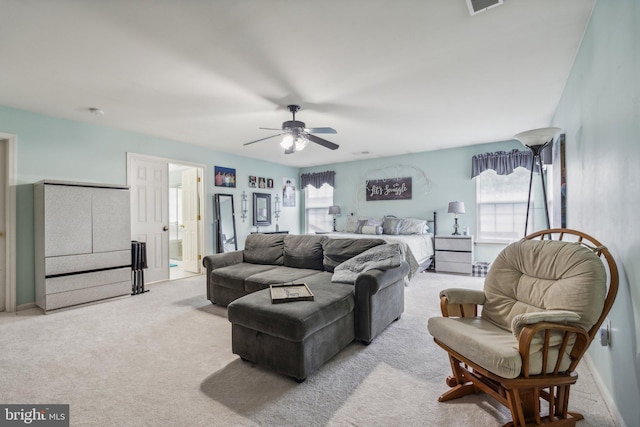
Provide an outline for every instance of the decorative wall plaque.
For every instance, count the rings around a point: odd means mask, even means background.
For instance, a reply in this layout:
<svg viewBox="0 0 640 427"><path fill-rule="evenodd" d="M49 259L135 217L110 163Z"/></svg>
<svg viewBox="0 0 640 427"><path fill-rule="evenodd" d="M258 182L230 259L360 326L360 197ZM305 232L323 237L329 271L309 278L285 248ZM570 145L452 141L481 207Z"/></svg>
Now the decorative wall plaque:
<svg viewBox="0 0 640 427"><path fill-rule="evenodd" d="M375 180L366 180L366 201L387 200L404 200L412 198L412 177L404 177L402 178L383 179Z"/></svg>

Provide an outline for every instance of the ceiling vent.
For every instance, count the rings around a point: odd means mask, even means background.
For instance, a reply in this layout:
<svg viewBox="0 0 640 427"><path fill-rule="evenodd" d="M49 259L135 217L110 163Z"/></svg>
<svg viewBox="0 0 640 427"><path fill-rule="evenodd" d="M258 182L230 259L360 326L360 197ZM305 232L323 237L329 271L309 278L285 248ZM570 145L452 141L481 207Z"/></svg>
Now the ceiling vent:
<svg viewBox="0 0 640 427"><path fill-rule="evenodd" d="M473 15L485 11L489 9L503 4L503 0L466 0L469 10L470 14Z"/></svg>

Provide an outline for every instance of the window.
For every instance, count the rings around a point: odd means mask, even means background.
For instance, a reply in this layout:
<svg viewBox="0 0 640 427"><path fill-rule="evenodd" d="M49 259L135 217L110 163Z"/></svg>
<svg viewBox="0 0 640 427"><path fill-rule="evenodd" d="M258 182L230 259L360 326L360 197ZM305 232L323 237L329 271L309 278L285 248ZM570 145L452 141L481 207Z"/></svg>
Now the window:
<svg viewBox="0 0 640 427"><path fill-rule="evenodd" d="M499 175L493 170L486 170L476 177L477 229L477 240L507 242L516 240L522 237L524 233L529 185L530 171L519 166L510 175ZM532 216L530 220L530 229L536 229L531 227Z"/></svg>
<svg viewBox="0 0 640 427"><path fill-rule="evenodd" d="M305 215L306 233L325 232L333 231L333 217L328 214L329 207L333 205L333 187L325 183L319 189L309 184L305 189Z"/></svg>

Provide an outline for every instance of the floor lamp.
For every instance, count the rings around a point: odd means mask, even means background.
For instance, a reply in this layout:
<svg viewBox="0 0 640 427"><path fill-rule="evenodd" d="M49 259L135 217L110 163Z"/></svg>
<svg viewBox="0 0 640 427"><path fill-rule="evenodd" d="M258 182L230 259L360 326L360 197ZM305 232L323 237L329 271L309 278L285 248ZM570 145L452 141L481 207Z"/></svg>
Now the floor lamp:
<svg viewBox="0 0 640 427"><path fill-rule="evenodd" d="M514 139L518 140L532 152L532 158L530 170L530 175L528 196L527 209L524 234L526 237L527 231L531 200L533 176L535 165L537 165L541 180L544 206L545 211L546 225L547 229L551 229L547 200L545 181L542 172L542 162L541 155L542 151L547 145L553 141L555 137L561 130L560 128L551 127L547 128L543 128L522 132L514 136Z"/></svg>

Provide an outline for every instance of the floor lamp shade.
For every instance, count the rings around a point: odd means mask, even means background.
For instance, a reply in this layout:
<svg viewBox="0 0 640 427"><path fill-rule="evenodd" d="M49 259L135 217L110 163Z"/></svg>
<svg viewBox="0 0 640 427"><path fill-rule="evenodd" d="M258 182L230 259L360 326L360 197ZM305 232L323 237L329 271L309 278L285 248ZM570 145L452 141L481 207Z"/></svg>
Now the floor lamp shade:
<svg viewBox="0 0 640 427"><path fill-rule="evenodd" d="M530 170L529 191L527 205L527 211L525 221L525 230L524 234L526 237L531 203L532 191L533 173L536 168L540 175L546 223L547 230L550 228L550 221L547 200L545 181L543 175L542 162L543 152L553 141L557 134L561 132L561 128L552 127L544 128L535 129L519 133L514 136L514 139L518 140L532 152L532 160Z"/></svg>

